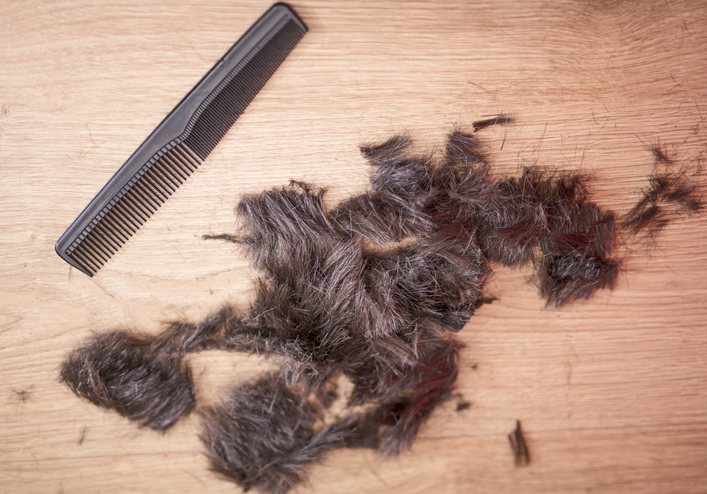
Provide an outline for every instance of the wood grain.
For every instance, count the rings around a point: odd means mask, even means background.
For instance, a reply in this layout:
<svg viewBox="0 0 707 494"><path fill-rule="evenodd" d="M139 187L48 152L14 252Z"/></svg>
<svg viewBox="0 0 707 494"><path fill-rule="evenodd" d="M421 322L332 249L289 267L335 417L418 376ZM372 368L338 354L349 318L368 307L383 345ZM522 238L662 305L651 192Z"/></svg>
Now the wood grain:
<svg viewBox="0 0 707 494"><path fill-rule="evenodd" d="M654 166L648 147L658 142L674 157L694 166L705 151L707 103L707 3L698 1L655 2L585 1L468 1L406 2L310 0L291 3L311 30L206 162L92 280L73 270L53 252L54 242L88 202L164 116L270 4L262 1L5 1L0 4L0 436L0 493L238 492L238 488L210 473L198 439L198 417L190 417L162 436L81 401L57 381L57 369L64 356L91 332L130 327L156 332L161 321L179 317L199 318L226 301L247 303L254 273L233 246L201 240L203 234L233 231L233 207L240 196L298 179L329 186L331 204L365 187L368 170L357 149L362 142L380 141L397 132L411 132L422 150L440 146L448 130L503 111L515 115L516 125L484 131L487 148L499 174L515 172L521 164L536 163L593 173L597 202L620 213L627 211ZM311 482L297 492L336 493L598 492L707 493L707 277L707 224L702 216L673 222L651 248L626 244L620 250L625 270L616 289L558 311L544 308L527 271L498 268L486 291L499 300L479 310L459 336L465 344L457 392L473 406L457 413L454 399L435 411L410 452L385 461L368 452L342 450L311 470ZM204 396L255 373L268 363L215 353L193 358ZM529 467L515 469L508 439L517 418L522 422L532 461Z"/></svg>

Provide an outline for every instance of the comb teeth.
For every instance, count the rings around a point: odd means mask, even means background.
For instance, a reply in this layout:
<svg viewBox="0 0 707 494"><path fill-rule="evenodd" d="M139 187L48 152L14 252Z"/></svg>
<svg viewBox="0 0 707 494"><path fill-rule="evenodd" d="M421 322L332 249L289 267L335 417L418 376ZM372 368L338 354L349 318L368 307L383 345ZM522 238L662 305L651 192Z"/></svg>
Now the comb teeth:
<svg viewBox="0 0 707 494"><path fill-rule="evenodd" d="M112 199L71 245L65 252L72 259L92 277L112 256L201 164L202 160L182 142L163 152L161 156L152 163L146 164Z"/></svg>
<svg viewBox="0 0 707 494"><path fill-rule="evenodd" d="M195 114L187 129L188 136L184 140L198 156L205 159L240 116L300 40L305 34L293 20L284 19L273 31L273 35L265 38L260 42L259 51L249 58L244 59L224 81L212 95Z"/></svg>
<svg viewBox="0 0 707 494"><path fill-rule="evenodd" d="M278 2L266 12L162 122L119 170L56 243L56 252L67 262L92 277L204 161L308 30L287 5Z"/></svg>

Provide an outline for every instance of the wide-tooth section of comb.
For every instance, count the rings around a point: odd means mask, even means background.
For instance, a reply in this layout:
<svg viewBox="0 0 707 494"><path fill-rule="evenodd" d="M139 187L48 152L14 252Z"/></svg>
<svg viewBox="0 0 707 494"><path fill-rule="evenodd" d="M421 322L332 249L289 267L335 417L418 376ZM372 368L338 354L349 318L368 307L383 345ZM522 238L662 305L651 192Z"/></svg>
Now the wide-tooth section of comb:
<svg viewBox="0 0 707 494"><path fill-rule="evenodd" d="M121 189L71 245L65 252L72 259L92 277L108 260L171 195L197 168L203 161L182 142L163 152L157 160L147 164Z"/></svg>
<svg viewBox="0 0 707 494"><path fill-rule="evenodd" d="M111 179L57 242L56 251L66 262L92 277L129 239L194 171L207 157L306 33L307 28L287 5L278 3L266 12L174 109Z"/></svg>

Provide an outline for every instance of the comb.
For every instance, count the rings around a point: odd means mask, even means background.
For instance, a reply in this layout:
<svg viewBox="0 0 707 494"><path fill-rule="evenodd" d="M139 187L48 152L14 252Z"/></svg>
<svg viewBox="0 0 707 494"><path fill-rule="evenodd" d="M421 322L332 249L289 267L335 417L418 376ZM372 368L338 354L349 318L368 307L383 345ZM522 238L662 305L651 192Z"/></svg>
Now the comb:
<svg viewBox="0 0 707 494"><path fill-rule="evenodd" d="M231 48L167 116L115 174L78 217L56 243L55 249L59 256L82 272L92 277L199 166L208 156L307 31L306 27L288 5L278 2L268 10Z"/></svg>

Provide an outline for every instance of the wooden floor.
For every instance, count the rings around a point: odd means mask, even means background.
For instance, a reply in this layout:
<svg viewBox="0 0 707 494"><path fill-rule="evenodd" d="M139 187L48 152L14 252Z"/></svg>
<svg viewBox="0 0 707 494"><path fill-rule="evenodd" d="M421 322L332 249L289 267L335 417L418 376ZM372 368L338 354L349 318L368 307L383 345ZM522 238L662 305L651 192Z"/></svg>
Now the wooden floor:
<svg viewBox="0 0 707 494"><path fill-rule="evenodd" d="M410 132L421 149L439 149L447 131L504 111L516 117L515 125L484 130L483 138L498 173L515 173L520 166L535 163L593 173L597 202L622 214L634 203L654 166L649 146L658 144L693 171L707 150L707 2L467 1L408 2L304 0L291 3L311 30L200 169L92 280L75 270L54 254L54 243L83 208L157 124L270 4L260 1L155 1L3 0L0 9L0 493L86 493L241 492L209 471L198 437L199 417L191 416L162 436L78 399L56 379L61 360L91 333L124 327L156 332L161 322L178 317L198 319L227 301L246 304L256 274L233 245L202 240L202 235L234 230L233 207L243 193L260 191L297 178L330 187L330 204L364 188L369 170L357 150L360 143L380 141L397 132ZM559 310L545 308L526 270L497 269L486 293L499 299L479 310L458 337L465 343L456 397L437 409L421 431L411 452L386 461L366 451L338 451L314 468L300 493L707 493L707 220L699 216L673 221L652 246L624 243L619 253L625 267L616 289ZM232 355L206 354L192 358L202 397L216 396L219 389L254 374L268 364ZM507 435L521 421L532 459L529 467L515 468ZM469 401L472 407L457 412L459 401Z"/></svg>

